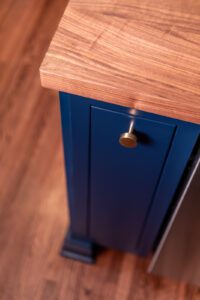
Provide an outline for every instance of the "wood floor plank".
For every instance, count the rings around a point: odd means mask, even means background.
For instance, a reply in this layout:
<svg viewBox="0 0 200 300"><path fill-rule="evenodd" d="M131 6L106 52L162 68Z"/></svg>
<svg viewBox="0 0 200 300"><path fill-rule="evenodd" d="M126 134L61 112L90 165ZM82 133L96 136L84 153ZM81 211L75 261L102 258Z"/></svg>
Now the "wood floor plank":
<svg viewBox="0 0 200 300"><path fill-rule="evenodd" d="M66 196L58 98L55 92L41 88L38 69L53 34L67 2L66 0L1 0L0 5L0 39L1 43L0 52L0 93L1 97L0 106L0 300L9 300L110 300L195 300L200 299L200 288L174 282L170 280L152 276L146 273L148 261L139 259L135 256L114 251L105 251L100 254L95 265L87 265L63 258L59 254L60 249L68 222L68 212L66 206Z"/></svg>

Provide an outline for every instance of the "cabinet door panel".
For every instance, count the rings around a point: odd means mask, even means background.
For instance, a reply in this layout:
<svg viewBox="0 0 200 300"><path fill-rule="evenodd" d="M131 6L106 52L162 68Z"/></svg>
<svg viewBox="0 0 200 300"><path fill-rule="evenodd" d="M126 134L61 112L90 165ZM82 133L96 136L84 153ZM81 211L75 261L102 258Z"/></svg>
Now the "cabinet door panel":
<svg viewBox="0 0 200 300"><path fill-rule="evenodd" d="M97 243L106 246L128 251L133 251L137 252L137 244L144 225L146 216L152 200L168 154L175 130L175 126L172 124L163 123L135 116L134 121L135 132L138 138L138 146L135 148L125 148L119 144L119 138L121 133L128 131L129 126L133 116L99 108L91 107L91 125L90 154L91 156L90 165L90 237Z"/></svg>

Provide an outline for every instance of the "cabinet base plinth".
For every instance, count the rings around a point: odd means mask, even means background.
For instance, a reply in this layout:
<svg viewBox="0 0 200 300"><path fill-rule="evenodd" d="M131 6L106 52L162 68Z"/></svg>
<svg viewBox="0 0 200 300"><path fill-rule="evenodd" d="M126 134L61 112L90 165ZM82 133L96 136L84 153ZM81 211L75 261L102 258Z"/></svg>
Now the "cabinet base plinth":
<svg viewBox="0 0 200 300"><path fill-rule="evenodd" d="M61 255L68 258L78 260L86 263L90 263L90 264L95 262L94 246L92 242L89 241L78 237L73 235L71 232L68 232L68 233L65 239L64 244L61 251Z"/></svg>

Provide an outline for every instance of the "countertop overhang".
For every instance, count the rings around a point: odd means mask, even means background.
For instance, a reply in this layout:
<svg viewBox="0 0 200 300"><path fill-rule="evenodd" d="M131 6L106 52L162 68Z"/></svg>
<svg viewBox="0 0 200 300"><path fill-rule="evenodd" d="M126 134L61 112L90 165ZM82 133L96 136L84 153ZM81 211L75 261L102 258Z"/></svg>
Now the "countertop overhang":
<svg viewBox="0 0 200 300"><path fill-rule="evenodd" d="M190 0L151 0L147 1L141 0L98 0L94 1L76 0L71 0L65 11L40 68L40 73L42 85L49 88L137 109L200 124L200 1Z"/></svg>

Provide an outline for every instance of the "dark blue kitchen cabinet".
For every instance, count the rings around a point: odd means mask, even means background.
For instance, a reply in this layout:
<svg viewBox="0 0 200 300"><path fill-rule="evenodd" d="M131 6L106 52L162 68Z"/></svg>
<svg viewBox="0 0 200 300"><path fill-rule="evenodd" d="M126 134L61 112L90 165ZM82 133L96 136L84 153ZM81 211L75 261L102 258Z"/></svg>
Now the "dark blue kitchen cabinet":
<svg viewBox="0 0 200 300"><path fill-rule="evenodd" d="M63 140L67 175L68 195L70 214L70 227L61 254L89 262L93 260L94 246L98 245L127 251L143 255L150 253L167 212L199 136L200 126L194 124L114 105L63 93L60 93L60 101L62 124ZM119 142L119 138L122 133L127 132L132 122L134 122L134 133L137 138L137 148L124 148Z"/></svg>

